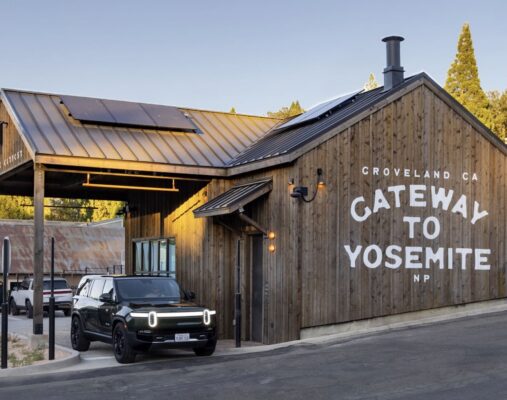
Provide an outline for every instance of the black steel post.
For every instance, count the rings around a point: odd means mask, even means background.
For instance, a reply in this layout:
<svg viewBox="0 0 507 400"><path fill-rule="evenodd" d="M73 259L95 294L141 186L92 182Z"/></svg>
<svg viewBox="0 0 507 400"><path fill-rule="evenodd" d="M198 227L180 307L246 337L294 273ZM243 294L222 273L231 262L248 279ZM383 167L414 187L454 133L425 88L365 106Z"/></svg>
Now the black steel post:
<svg viewBox="0 0 507 400"><path fill-rule="evenodd" d="M49 360L54 360L55 356L55 309L54 286L54 268L55 256L54 249L55 241L53 236L51 239L51 269L50 276L51 288L51 292L49 302L49 348L48 350Z"/></svg>
<svg viewBox="0 0 507 400"><path fill-rule="evenodd" d="M238 237L237 244L237 280L236 284L235 305L235 344L237 348L241 347L241 285L240 264L241 266L240 259L240 240Z"/></svg>
<svg viewBox="0 0 507 400"><path fill-rule="evenodd" d="M1 308L2 316L2 329L1 333L2 339L1 348L2 352L1 357L1 368L5 370L8 366L8 297L8 277L10 269L10 243L9 238L4 238L3 249L3 300Z"/></svg>

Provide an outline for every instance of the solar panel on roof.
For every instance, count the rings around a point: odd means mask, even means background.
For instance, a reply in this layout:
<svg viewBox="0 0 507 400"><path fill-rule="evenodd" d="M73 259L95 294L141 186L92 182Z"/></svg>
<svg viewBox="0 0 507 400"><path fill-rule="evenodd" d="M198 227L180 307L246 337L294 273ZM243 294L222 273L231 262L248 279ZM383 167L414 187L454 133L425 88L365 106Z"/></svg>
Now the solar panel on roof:
<svg viewBox="0 0 507 400"><path fill-rule="evenodd" d="M109 111L107 110L99 99L77 97L73 96L62 96L61 98L66 107L67 107L74 118L85 121L100 121L106 123L115 123L116 121Z"/></svg>
<svg viewBox="0 0 507 400"><path fill-rule="evenodd" d="M278 127L277 126L277 130L284 129L305 123L316 119L320 117L335 108L341 105L354 97L363 90L359 90L339 97L325 102L315 106L309 110L301 114Z"/></svg>
<svg viewBox="0 0 507 400"><path fill-rule="evenodd" d="M190 131L196 131L197 127L192 122L185 114L175 107L113 100L107 100L73 96L61 96L61 100L71 113L72 117L83 122L91 122L101 124L110 124L151 128Z"/></svg>
<svg viewBox="0 0 507 400"><path fill-rule="evenodd" d="M174 107L170 107L166 106L150 104L142 104L143 109L148 113L158 126L165 126L169 127L178 126L183 130L196 130L197 128L190 119L186 117L184 113Z"/></svg>

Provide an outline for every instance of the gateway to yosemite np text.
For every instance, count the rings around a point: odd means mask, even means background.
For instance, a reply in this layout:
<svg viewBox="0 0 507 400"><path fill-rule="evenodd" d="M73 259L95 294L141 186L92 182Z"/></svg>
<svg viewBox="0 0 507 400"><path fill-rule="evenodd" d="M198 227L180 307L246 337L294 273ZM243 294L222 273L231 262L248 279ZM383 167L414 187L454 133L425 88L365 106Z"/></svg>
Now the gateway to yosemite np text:
<svg viewBox="0 0 507 400"><path fill-rule="evenodd" d="M454 214L473 227L481 220L488 216L488 212L482 209L478 202L441 184L412 183L408 184L399 184L375 189L371 200L367 201L364 196L355 197L350 204L350 214L353 220L359 223L366 222L371 215L388 210L402 208L402 204L410 209L442 210ZM403 247L397 244L392 244L383 249L378 244L356 245L343 245L349 259L351 268L355 268L361 261L368 268L374 269L382 266L392 269L403 267L407 269L429 269L435 264L440 270L458 268L466 270L470 267L477 271L490 271L488 256L492 253L490 249L461 247L453 248L440 247L441 243L437 242L437 245L424 247L417 244ZM442 230L442 213L425 217L405 215L402 220L404 234L413 240L418 233L428 240L438 240ZM404 168L385 168L362 166L361 171L362 175L371 176L409 178L430 179L442 182L450 180L451 174L447 171L422 171ZM466 181L477 182L479 178L476 172L461 172L461 180Z"/></svg>

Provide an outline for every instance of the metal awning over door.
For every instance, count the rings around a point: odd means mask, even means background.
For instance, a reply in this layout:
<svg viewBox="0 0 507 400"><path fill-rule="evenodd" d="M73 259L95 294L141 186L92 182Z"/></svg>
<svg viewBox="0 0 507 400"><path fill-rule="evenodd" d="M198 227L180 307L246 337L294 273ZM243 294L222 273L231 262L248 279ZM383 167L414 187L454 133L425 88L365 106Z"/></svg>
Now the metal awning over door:
<svg viewBox="0 0 507 400"><path fill-rule="evenodd" d="M271 178L261 180L235 186L193 211L195 217L206 217L224 215L233 213L239 210L244 206L272 190L272 182Z"/></svg>

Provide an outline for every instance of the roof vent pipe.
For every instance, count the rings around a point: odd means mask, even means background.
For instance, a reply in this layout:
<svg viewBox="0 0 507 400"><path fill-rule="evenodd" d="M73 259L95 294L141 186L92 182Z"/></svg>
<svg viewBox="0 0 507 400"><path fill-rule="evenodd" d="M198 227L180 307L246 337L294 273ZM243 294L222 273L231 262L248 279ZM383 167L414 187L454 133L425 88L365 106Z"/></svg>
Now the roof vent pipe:
<svg viewBox="0 0 507 400"><path fill-rule="evenodd" d="M399 36L390 36L385 38L381 40L386 43L386 53L387 65L383 72L384 74L384 92L390 90L400 84L404 82L404 70L400 63L400 42L404 40L404 38Z"/></svg>

